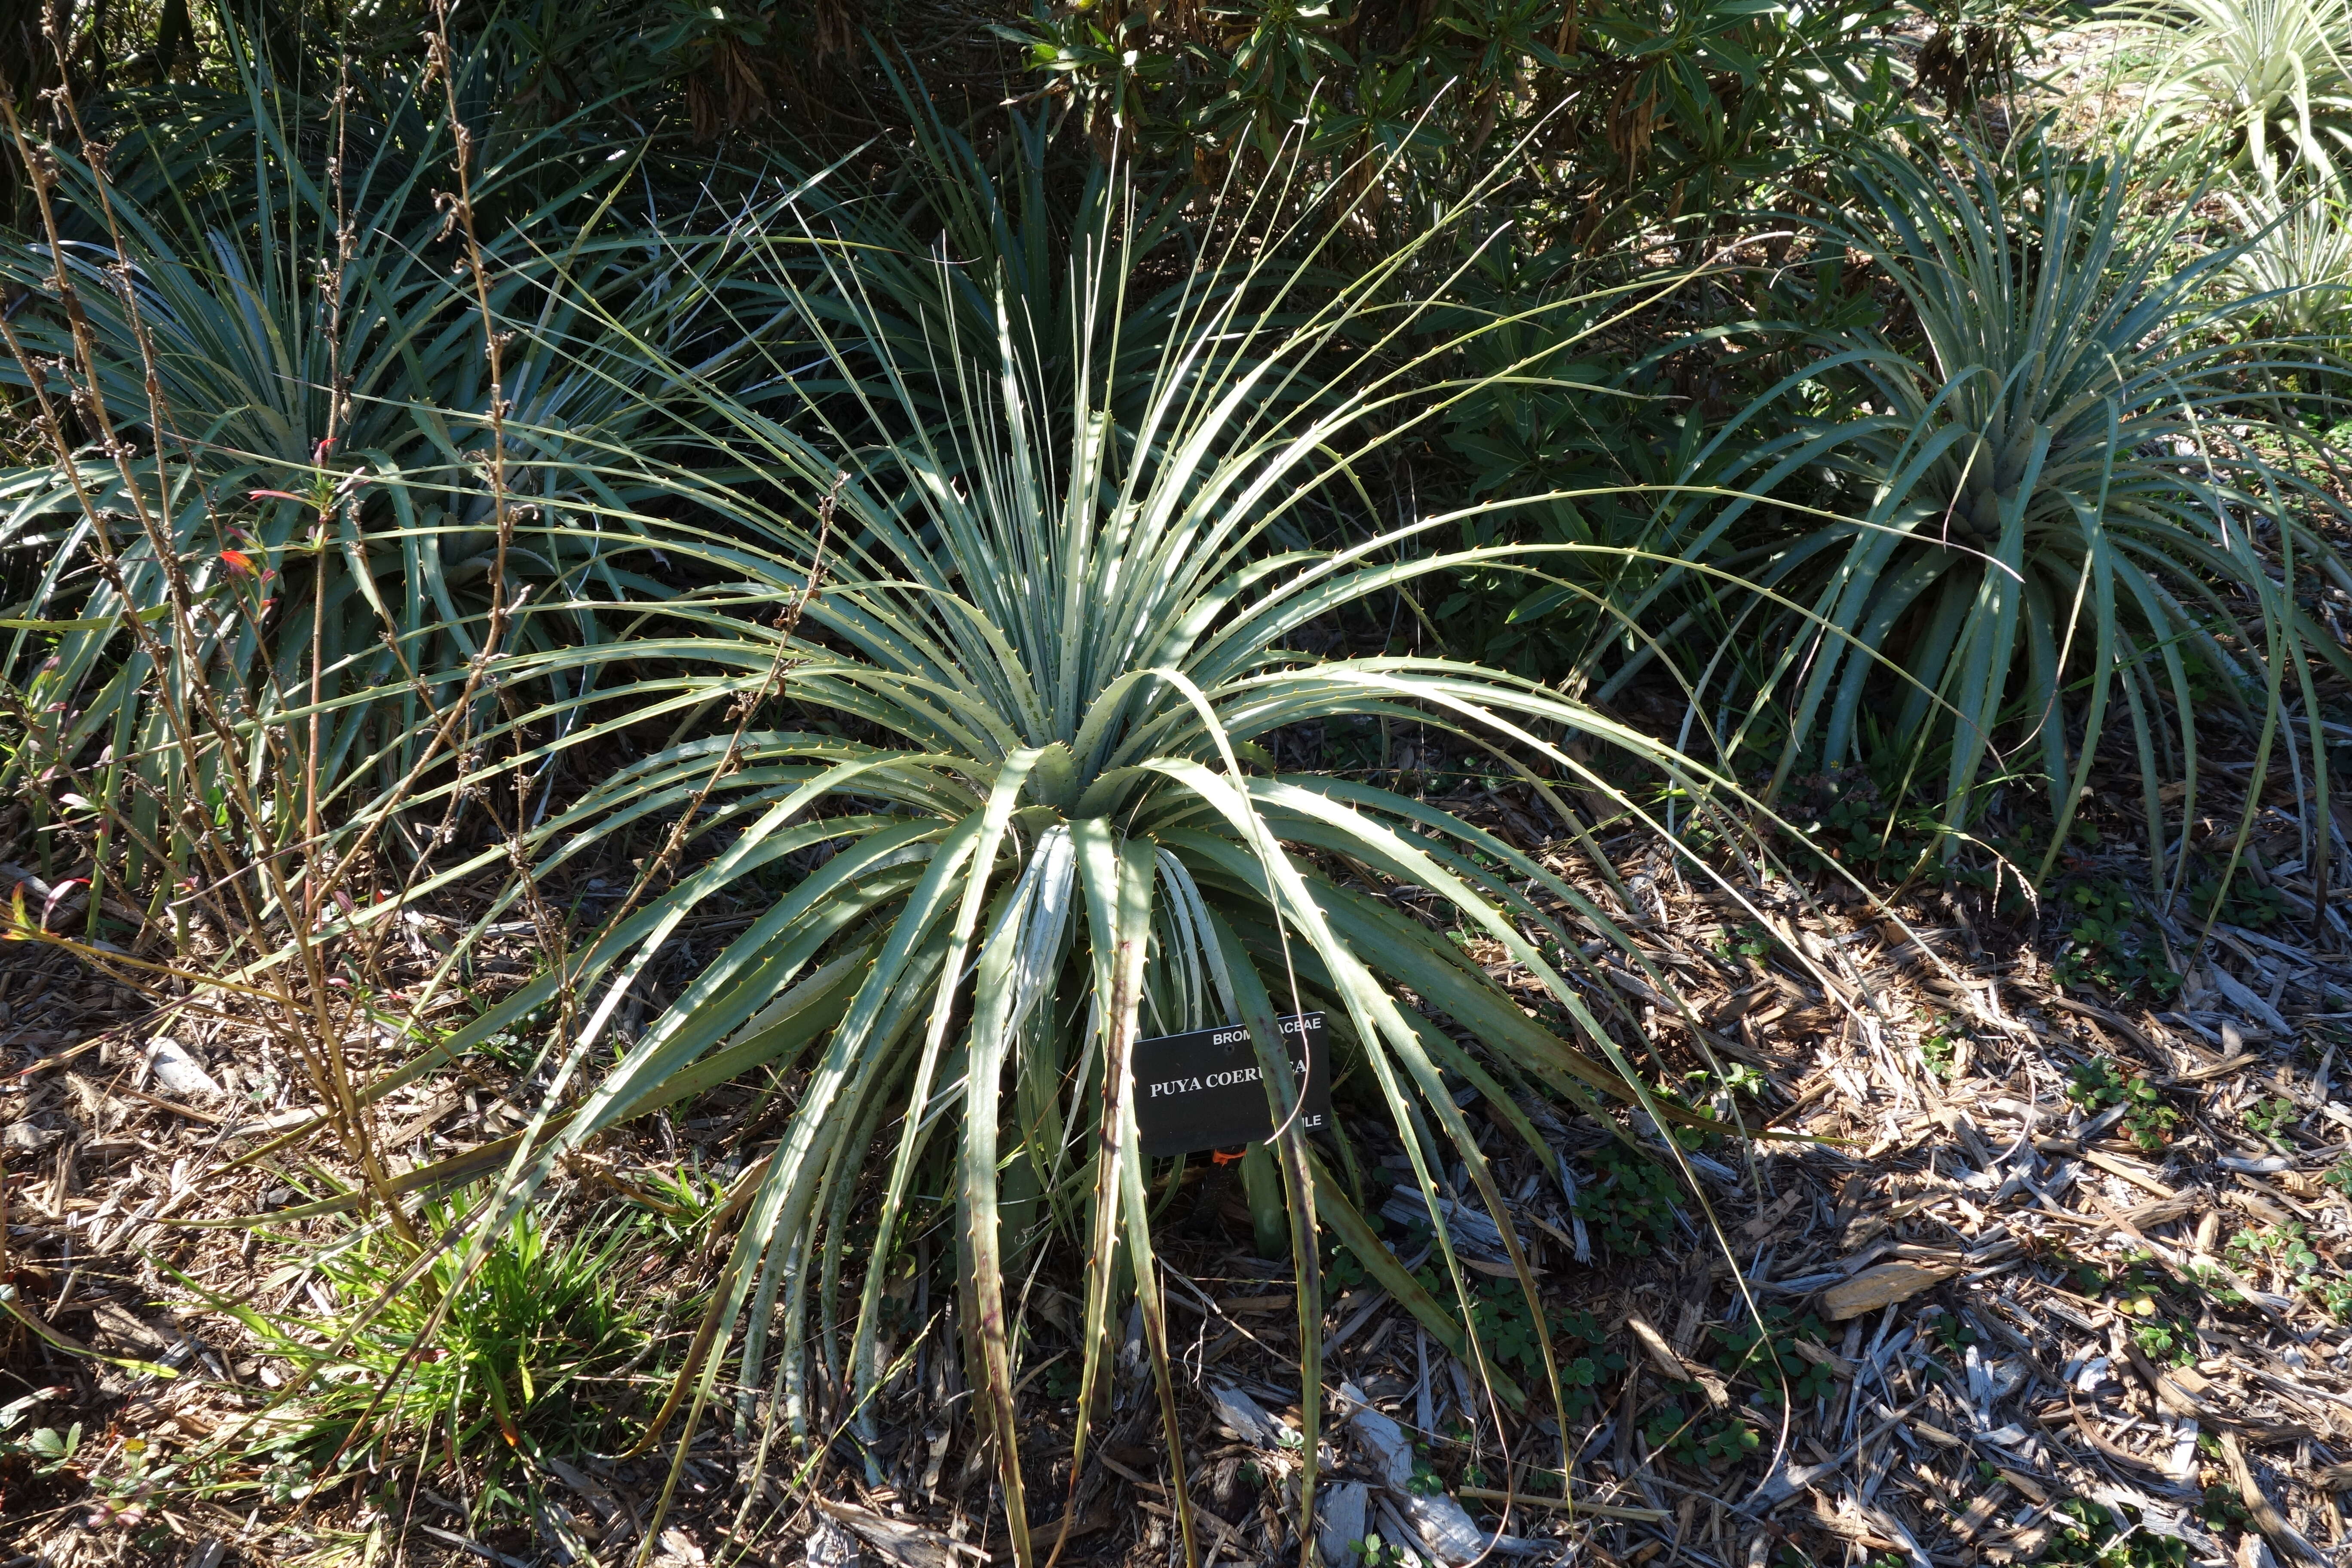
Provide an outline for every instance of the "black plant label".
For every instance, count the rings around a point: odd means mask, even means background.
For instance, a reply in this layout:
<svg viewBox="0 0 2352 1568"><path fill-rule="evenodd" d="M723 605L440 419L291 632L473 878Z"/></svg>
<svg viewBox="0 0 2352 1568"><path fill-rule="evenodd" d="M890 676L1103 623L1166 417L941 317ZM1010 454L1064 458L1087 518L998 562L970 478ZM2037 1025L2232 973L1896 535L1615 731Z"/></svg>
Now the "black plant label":
<svg viewBox="0 0 2352 1568"><path fill-rule="evenodd" d="M1133 1101L1142 1153L1165 1158L1202 1150L1226 1149L1270 1137L1276 1130L1257 1053L1246 1026L1235 1025L1137 1041L1132 1053ZM1303 1102L1293 1124L1305 1132L1329 1125L1329 1069L1323 1014L1312 1013L1283 1018L1278 1024L1295 1082L1303 1086Z"/></svg>

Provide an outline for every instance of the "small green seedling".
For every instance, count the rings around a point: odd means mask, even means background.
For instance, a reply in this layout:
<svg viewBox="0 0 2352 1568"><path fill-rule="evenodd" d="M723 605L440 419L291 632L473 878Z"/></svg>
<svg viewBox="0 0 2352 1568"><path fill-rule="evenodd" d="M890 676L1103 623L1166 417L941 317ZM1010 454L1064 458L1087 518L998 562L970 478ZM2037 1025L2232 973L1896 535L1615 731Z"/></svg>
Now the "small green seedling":
<svg viewBox="0 0 2352 1568"><path fill-rule="evenodd" d="M2196 1362L2199 1343L2195 1330L2184 1324L2159 1320L2139 1324L2133 1329L2134 1340L2143 1354L2153 1363L2176 1368L2189 1367Z"/></svg>
<svg viewBox="0 0 2352 1568"><path fill-rule="evenodd" d="M2134 1142L2146 1152L2160 1152L2170 1140L2172 1129L2181 1121L2181 1113L2165 1101L2158 1089L2143 1075L2125 1073L2112 1058L2100 1058L2074 1069L2067 1092L2070 1099L2088 1110L2103 1110L2120 1105L2126 1108L2123 1121Z"/></svg>
<svg viewBox="0 0 2352 1568"><path fill-rule="evenodd" d="M1597 1175L1579 1190L1575 1206L1605 1250L1618 1257L1644 1257L1673 1237L1682 1188L1674 1174L1664 1167L1613 1142L1601 1144L1589 1156Z"/></svg>
<svg viewBox="0 0 2352 1568"><path fill-rule="evenodd" d="M1958 1070L1958 1042L1955 1037L1939 1026L1936 1031L1923 1038L1918 1047L1922 1061L1930 1074L1938 1079L1948 1081L1954 1078Z"/></svg>
<svg viewBox="0 0 2352 1568"><path fill-rule="evenodd" d="M2187 1544L2174 1537L2152 1534L2132 1519L2126 1528L2117 1529L2114 1513L2104 1504L2078 1498L2066 1500L2049 1518L2055 1531L2040 1562L2053 1568L2187 1568L2190 1561Z"/></svg>
<svg viewBox="0 0 2352 1568"><path fill-rule="evenodd" d="M2300 1120L2299 1110L2293 1101L2282 1096L2257 1102L2244 1112L2242 1119L2247 1130L2264 1140L2275 1140Z"/></svg>

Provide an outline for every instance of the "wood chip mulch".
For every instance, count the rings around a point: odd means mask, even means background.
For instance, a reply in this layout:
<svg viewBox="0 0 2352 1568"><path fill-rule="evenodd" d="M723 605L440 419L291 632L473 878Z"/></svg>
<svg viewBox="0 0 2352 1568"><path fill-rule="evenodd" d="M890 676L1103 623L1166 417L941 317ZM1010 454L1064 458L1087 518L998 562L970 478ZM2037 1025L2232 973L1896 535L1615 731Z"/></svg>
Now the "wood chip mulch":
<svg viewBox="0 0 2352 1568"><path fill-rule="evenodd" d="M1694 1100L1800 1137L1718 1142L1686 1151L1705 1200L1661 1214L1612 1202L1610 1137L1593 1122L1526 1106L1552 1147L1539 1159L1497 1124L1486 1142L1555 1327L1570 1397L1569 1488L1538 1360L1510 1331L1517 1287L1459 1225L1498 1367L1531 1392L1514 1412L1395 1302L1337 1258L1324 1333L1323 1558L1457 1567L1462 1521L1491 1555L1672 1568L2062 1563L2285 1565L2352 1561L2336 1489L2352 1487L2352 1110L2336 1075L2352 1014L2352 962L2288 924L2196 932L2161 921L2174 952L2204 954L2161 1005L2064 988L2045 955L1970 900L1934 891L1889 910L1782 885L1741 902L1615 844L1645 967L1592 945L1590 992L1664 1073L1715 1067ZM537 1521L484 1531L433 1484L407 1488L397 1516L352 1489L306 1504L157 1493L110 1502L88 1482L137 1442L156 1458L189 1449L267 1397L269 1371L188 1284L225 1290L287 1264L241 1233L173 1226L282 1202L261 1171L218 1175L225 1156L278 1130L304 1099L231 1028L175 1036L226 1092L184 1098L162 1087L135 999L51 952L0 974L0 1107L11 1317L0 1324L0 1408L19 1402L3 1439L82 1421L81 1463L46 1475L19 1457L1 1461L0 1568L89 1563L541 1563L636 1561L668 1463L576 1458L545 1472ZM649 1561L965 1565L1009 1559L984 1445L977 1441L948 1305L921 1302L931 1328L878 1411L876 1472L844 1442L741 1496L754 1438L707 1428ZM1286 1268L1252 1258L1238 1195L1193 1166L1166 1246L1188 1475L1202 1553L1218 1567L1294 1560L1299 1411ZM1034 1527L1070 1563L1169 1563L1178 1550L1160 1415L1133 1323L1095 1462L1069 1484L1071 1280L1034 1280L1021 1394ZM734 1130L727 1105L613 1152L577 1187L598 1197ZM502 1131L499 1097L452 1079L390 1109L423 1140ZM1527 803L1492 796L1453 803L1521 842L1535 842ZM1355 1145L1365 1181L1396 1177L1398 1146L1368 1130ZM1602 900L1616 897L1563 848L1554 862ZM1410 1263L1416 1229L1389 1229ZM1652 982L1671 981L1695 1027Z"/></svg>

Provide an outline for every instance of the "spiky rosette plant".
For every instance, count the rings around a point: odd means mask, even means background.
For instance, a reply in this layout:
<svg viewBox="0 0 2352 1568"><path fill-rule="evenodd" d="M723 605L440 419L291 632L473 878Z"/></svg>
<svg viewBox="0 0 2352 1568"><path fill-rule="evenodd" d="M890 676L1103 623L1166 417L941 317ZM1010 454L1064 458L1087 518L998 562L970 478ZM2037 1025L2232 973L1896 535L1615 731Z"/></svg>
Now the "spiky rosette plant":
<svg viewBox="0 0 2352 1568"><path fill-rule="evenodd" d="M797 1085L782 1142L759 1166L702 1343L740 1342L747 1382L780 1347L776 1410L806 1435L810 1334L849 1384L837 1409L864 1436L887 1374L879 1306L918 1193L951 1205L971 1363L1016 1554L1031 1559L1015 1418L1008 1258L1048 1246L1084 1264L1079 1461L1119 1293L1136 1288L1174 1440L1144 1155L1139 1152L1128 1064L1138 1037L1233 1021L1251 1026L1276 1134L1245 1174L1295 1252L1309 1464L1319 1403L1318 1233L1333 1228L1397 1297L1508 1401L1522 1397L1452 1312L1391 1258L1301 1130L1277 1016L1322 1009L1338 1051L1367 1073L1402 1142L1464 1302L1439 1196L1454 1163L1498 1221L1504 1203L1455 1092L1466 1082L1550 1169L1558 1164L1513 1096L1534 1089L1588 1106L1643 1097L1633 1068L1562 971L1580 958L1567 926L1613 930L1577 889L1523 852L1413 795L1274 765L1278 731L1356 718L1422 723L1588 789L1617 792L1569 742L1614 752L1693 799L1713 784L1670 751L1541 685L1474 664L1424 657L1319 658L1299 648L1303 630L1465 558L1400 554L1436 517L1334 551L1285 546L1313 510L1344 503L1367 460L1458 395L1402 347L1419 309L1394 304L1423 255L1394 255L1322 307L1290 311L1286 282L1315 261L1314 235L1293 232L1194 258L1152 310L1134 310L1118 203L1099 203L1072 241L1069 320L1036 321L1004 268L935 255L933 285L904 289L906 238L820 228L782 237L777 289L824 352L791 370L802 406L776 418L718 399L740 474L654 473L677 504L645 523L685 591L637 635L503 660L502 689L600 692L584 719L561 700L519 716L534 769L602 736L680 731L682 715L725 712L732 723L644 755L597 784L530 837L540 882L672 831L671 847L594 938L410 1070L413 1075L550 1008L568 1020L545 1127L418 1181L508 1161L519 1194L562 1154L612 1127L759 1068ZM747 921L633 1039L615 1037L625 999L691 922L724 907ZM1544 985L1552 1009L1536 1018L1451 940L1386 896L1396 883L1427 890L1453 927L1497 942ZM989 289L994 335L973 340L948 285ZM608 1047L618 1060L577 1097L572 1077ZM1161 323L1146 353L1118 335L1134 319ZM1507 1220L1500 1225L1533 1309L1533 1287ZM1254 209L1222 232L1264 233ZM1071 399L1040 404L1049 375Z"/></svg>
<svg viewBox="0 0 2352 1568"><path fill-rule="evenodd" d="M2340 184L2256 182L2222 198L2245 241L2233 260L2231 283L2252 301L2247 313L2258 320L2267 337L2288 342L2312 356L2340 362L2352 330L2352 235Z"/></svg>
<svg viewBox="0 0 2352 1568"><path fill-rule="evenodd" d="M1848 174L1855 197L1819 229L1824 245L1866 260L1897 292L1916 331L1916 347L1871 326L1821 338L1819 357L1758 400L1765 409L1802 381L1843 389L1849 414L1796 425L1717 470L1745 495L1719 510L1689 555L1754 526L1751 500L1803 470L1836 478L1831 507L1753 574L1768 589L1742 608L1773 655L1750 721L1799 742L1780 748L1779 784L1810 741L1824 767L1843 766L1877 735L1930 786L1938 760L1947 824L1968 826L1990 764L2046 781L2056 828L2035 879L2049 874L2113 720L2125 721L2141 774L2154 876L2168 874L2160 790L2171 777L2197 784L2199 743L2223 702L2274 739L2289 672L2308 685L2307 654L2348 668L2302 598L2313 583L2347 581L2344 563L2311 521L2335 504L2242 433L2263 373L2294 369L2299 352L2237 352L2224 328L2243 301L2209 298L2242 251L2230 247L2171 262L2188 208L2143 235L2127 225L2133 174L2127 159L2076 167L2031 142L2002 163L1862 155ZM2315 725L2305 731L2320 768L2325 751Z"/></svg>
<svg viewBox="0 0 2352 1568"><path fill-rule="evenodd" d="M108 748L93 776L73 781L99 812L99 877L139 885L159 866L176 882L191 852L186 810L170 805L178 770L245 766L288 821L299 768L225 760L236 742L176 734L166 710L201 684L265 721L264 741L290 705L307 707L302 751L334 795L393 792L431 752L436 716L465 690L496 599L559 581L574 614L532 617L521 636L566 639L599 634L590 599L624 600L658 588L613 579L602 540L647 497L608 494L596 469L613 447L681 454L695 438L677 388L722 377L748 327L739 307L713 303L730 283L738 229L653 247L611 223L613 193L632 169L618 141L588 138L585 115L500 149L472 187L488 232L479 298L447 265L460 247L433 196L454 140L422 70L379 94L305 99L241 58L237 91L200 96L214 111L140 139L116 162L7 122L0 140L48 174L32 207L40 227L0 247L0 279L20 300L0 328L0 384L47 416L34 467L0 469L14 531L43 516L78 519L66 547L51 552L0 649L32 721L0 776L17 784ZM127 616L163 629L164 659L121 654ZM689 363L680 375L636 351L650 340ZM484 317L495 318L503 353L494 372L482 343ZM542 526L541 507L561 497L562 528ZM492 417L494 375L511 436ZM94 551L121 558L93 572Z"/></svg>
<svg viewBox="0 0 2352 1568"><path fill-rule="evenodd" d="M2103 26L2121 23L2127 53L2148 87L2141 135L2160 142L2210 129L2265 178L2283 163L2299 161L2326 171L2342 158L2352 117L2352 5L2344 0L2134 0L2100 18Z"/></svg>

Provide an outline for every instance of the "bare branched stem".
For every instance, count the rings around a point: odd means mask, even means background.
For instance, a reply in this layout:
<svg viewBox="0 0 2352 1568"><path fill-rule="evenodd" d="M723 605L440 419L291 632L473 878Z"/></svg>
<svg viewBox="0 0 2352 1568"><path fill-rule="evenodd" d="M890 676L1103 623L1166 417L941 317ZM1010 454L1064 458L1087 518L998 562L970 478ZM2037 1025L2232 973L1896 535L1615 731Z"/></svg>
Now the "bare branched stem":
<svg viewBox="0 0 2352 1568"><path fill-rule="evenodd" d="M802 617L823 586L829 539L839 496L851 476L842 470L820 502L818 524L809 572L802 592L777 616L777 645L773 659L760 686L740 696L734 711L735 724L722 753L671 827L659 852L651 858L608 923L617 926L666 879L693 836L692 827L713 789L735 769L751 720L762 707L782 694L792 661L791 655Z"/></svg>
<svg viewBox="0 0 2352 1568"><path fill-rule="evenodd" d="M142 484L131 443L121 435L106 402L95 335L72 279L50 193L57 169L47 149L34 149L10 103L0 99L0 111L30 172L59 303L75 344L80 384L72 388L103 442L172 600L174 658L158 643L138 612L100 506L83 485L66 428L52 400L39 396L42 427L88 518L103 572L125 605L124 619L153 667L160 701L179 748L184 775L180 818L191 824L219 861L252 933L266 924L234 871L237 858L215 834L203 809L196 725L180 704L181 686L197 707L225 763L242 753L236 726L206 673L208 659L199 639L198 603L171 523L165 447L173 427L164 402L157 356L127 272L128 249L106 172L104 151L82 124L68 83L51 95L81 149L114 253L116 287L142 360L156 484L152 501ZM265 852L251 860L289 928L310 1005L280 973L276 988L287 1034L366 1185L405 1240L416 1237L393 1194L343 1048L322 956L275 856ZM256 799L245 767L223 764L218 776L254 844L267 847L281 829ZM8 343L37 390L47 380L11 330ZM48 31L63 75L68 62L65 32L53 6ZM257 720L254 728L258 743L269 743L268 727ZM57 369L72 384L68 366Z"/></svg>
<svg viewBox="0 0 2352 1568"><path fill-rule="evenodd" d="M517 521L509 486L504 352L509 334L502 329L491 298L489 269L478 232L473 200L474 134L462 118L457 93L456 53L450 38L448 0L434 0L435 28L425 36L429 74L442 82L452 139L456 189L443 197L451 225L460 241L462 260L481 321L489 379L486 415L490 448L481 469L490 490L495 542L489 574L490 616L483 647L476 660L475 674L484 673L506 639L513 612L505 591ZM528 772L520 761L529 741L520 725L513 725L515 810L506 834L510 866L542 947L562 977L553 1040L559 1053L569 1040L576 1003L562 923L547 907L530 868L524 836L527 830ZM512 712L501 692L501 705Z"/></svg>

